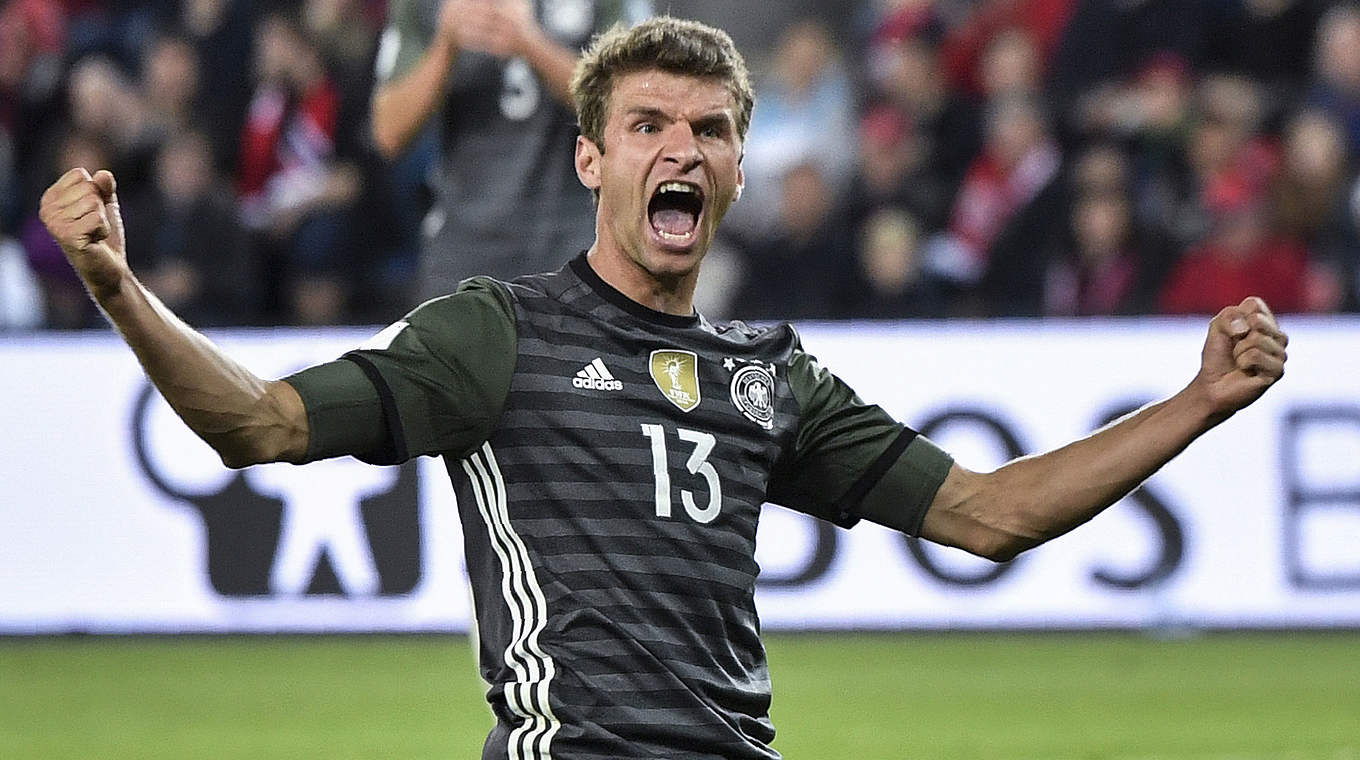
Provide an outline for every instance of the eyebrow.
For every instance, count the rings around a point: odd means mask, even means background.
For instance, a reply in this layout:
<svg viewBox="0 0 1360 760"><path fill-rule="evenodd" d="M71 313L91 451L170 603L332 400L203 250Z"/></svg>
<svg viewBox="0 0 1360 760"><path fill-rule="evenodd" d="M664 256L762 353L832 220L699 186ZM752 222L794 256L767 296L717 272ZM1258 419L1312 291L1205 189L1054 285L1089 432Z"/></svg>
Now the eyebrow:
<svg viewBox="0 0 1360 760"><path fill-rule="evenodd" d="M674 119L660 108L649 106L632 106L625 111L625 117L630 118L639 118L657 120L669 122ZM693 123L699 127L719 126L728 127L732 121L730 113L725 108L696 117Z"/></svg>
<svg viewBox="0 0 1360 760"><path fill-rule="evenodd" d="M632 106L624 114L629 117L641 117L651 119L669 120L669 117L660 108L645 106Z"/></svg>

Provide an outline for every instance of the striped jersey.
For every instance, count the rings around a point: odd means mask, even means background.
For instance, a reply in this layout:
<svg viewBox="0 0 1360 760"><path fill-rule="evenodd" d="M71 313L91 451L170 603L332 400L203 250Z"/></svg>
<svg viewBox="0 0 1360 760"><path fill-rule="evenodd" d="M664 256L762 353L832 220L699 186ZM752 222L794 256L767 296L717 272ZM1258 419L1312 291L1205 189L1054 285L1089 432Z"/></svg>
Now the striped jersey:
<svg viewBox="0 0 1360 760"><path fill-rule="evenodd" d="M502 282L481 278L466 281L456 293L426 303L354 352L288 378L304 399L311 428L308 459L349 453L374 463L396 463L421 454L443 456L456 491L480 640L480 663L497 723L487 740L483 758L598 760L621 758L773 758L769 676L754 603L756 531L762 504L772 501L849 528L862 514L914 533L951 463L947 454L856 395L803 350L792 327L755 328L651 311L606 284L581 255L558 272Z"/></svg>

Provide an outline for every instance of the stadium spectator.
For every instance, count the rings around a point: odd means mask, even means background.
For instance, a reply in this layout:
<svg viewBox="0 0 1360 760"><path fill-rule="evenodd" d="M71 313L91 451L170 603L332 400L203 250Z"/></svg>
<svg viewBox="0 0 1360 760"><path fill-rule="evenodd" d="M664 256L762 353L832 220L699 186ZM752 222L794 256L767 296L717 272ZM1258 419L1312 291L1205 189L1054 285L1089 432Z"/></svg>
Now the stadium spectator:
<svg viewBox="0 0 1360 760"><path fill-rule="evenodd" d="M775 236L784 196L780 181L803 164L814 164L823 182L837 195L844 189L853 167L854 152L845 150L845 135L853 133L855 103L850 81L829 32L822 23L809 20L796 23L785 30L774 53L772 70L757 83L756 97L763 107L752 116L751 138L743 164L747 179L747 191L727 219L727 226L746 236Z"/></svg>
<svg viewBox="0 0 1360 760"><path fill-rule="evenodd" d="M250 3L233 0L184 0L180 3L177 24L192 43L200 62L200 92L212 95L201 100L201 125L212 141L215 167L225 176L233 176L237 168L241 132L252 91L252 78L242 75L245 65L252 57L255 16Z"/></svg>
<svg viewBox="0 0 1360 760"><path fill-rule="evenodd" d="M838 316L861 319L893 319L939 317L945 316L945 303L940 286L923 271L921 256L922 235L920 226L908 211L892 207L882 207L867 218L859 228L853 269L839 298Z"/></svg>
<svg viewBox="0 0 1360 760"><path fill-rule="evenodd" d="M1273 106L1282 106L1294 100L1308 78L1309 64L1313 54L1314 34L1324 3L1316 0L1231 0L1211 4L1205 66L1206 71L1235 74L1255 81L1267 92Z"/></svg>
<svg viewBox="0 0 1360 760"><path fill-rule="evenodd" d="M186 130L169 136L158 153L153 183L145 192L127 197L127 238L137 247L143 282L168 306L197 325L214 326L250 324L258 320L261 312L260 266L240 221L232 197L213 169L210 141L201 133Z"/></svg>
<svg viewBox="0 0 1360 760"><path fill-rule="evenodd" d="M1168 314L1212 314L1218 309L1213 304L1224 298L1232 299L1236 294L1257 293L1271 300L1281 312L1300 312L1313 310L1323 305L1310 303L1308 253L1301 241L1271 231L1259 190L1239 177L1223 176L1208 188L1206 202L1212 225L1207 240L1189 251L1172 271L1158 299L1159 311Z"/></svg>
<svg viewBox="0 0 1360 760"><path fill-rule="evenodd" d="M1209 0L1087 0L1077 4L1061 36L1047 77L1048 87L1065 132L1075 116L1090 108L1084 101L1102 97L1111 90L1117 90L1155 56L1175 56L1192 72L1200 71L1205 57L1210 19Z"/></svg>
<svg viewBox="0 0 1360 760"><path fill-rule="evenodd" d="M195 126L198 110L201 105L199 59L190 41L185 37L172 33L160 33L150 42L143 57L139 88L142 102L146 108L147 127L153 140L158 144L171 134Z"/></svg>
<svg viewBox="0 0 1360 760"><path fill-rule="evenodd" d="M135 81L111 59L100 55L82 57L73 66L69 74L68 99L71 127L76 130L97 136L106 143L111 153L111 165L127 176L126 185L131 189L141 188L147 177L148 157L155 154L156 138L148 118L149 114Z"/></svg>
<svg viewBox="0 0 1360 760"><path fill-rule="evenodd" d="M258 27L255 59L256 87L242 132L238 186L243 220L277 272L279 293L271 294L288 321L301 324L327 324L343 320L350 287L349 278L354 262L351 211L360 191L357 168L336 153L340 95L315 46L294 21L280 14L266 17Z"/></svg>
<svg viewBox="0 0 1360 760"><path fill-rule="evenodd" d="M946 217L952 190L937 173L931 171L923 142L900 112L889 106L878 106L867 113L860 122L859 153L856 169L846 196L845 212L852 227L859 228L869 216L880 208L891 206L907 210L923 224L931 229L941 227Z"/></svg>
<svg viewBox="0 0 1360 760"><path fill-rule="evenodd" d="M1330 9L1320 20L1315 39L1314 80L1307 99L1307 104L1324 110L1345 129L1350 156L1360 155L1360 6L1350 3L1340 3Z"/></svg>
<svg viewBox="0 0 1360 760"><path fill-rule="evenodd" d="M19 237L30 269L37 279L42 293L44 325L57 329L75 329L97 325L97 312L92 306L79 279L66 263L60 247L46 229L36 212L24 221ZM59 172L59 166L111 166L112 155L101 135L71 130L60 136L46 173L48 177Z"/></svg>
<svg viewBox="0 0 1360 760"><path fill-rule="evenodd" d="M984 0L965 20L952 29L944 42L942 51L944 67L952 85L961 92L984 96L998 94L997 57L1023 56L1024 60L1002 65L1012 73L1024 72L1025 79L1036 83L1043 80L1048 63L1078 2L1074 0Z"/></svg>
<svg viewBox="0 0 1360 760"><path fill-rule="evenodd" d="M870 51L870 80L874 87L874 102L898 112L905 118L910 132L921 148L923 172L937 179L946 188L956 188L982 142L979 114L974 103L947 87L940 64L938 46L925 31L900 38L895 30L884 29ZM954 192L948 191L943 204L952 202Z"/></svg>
<svg viewBox="0 0 1360 760"><path fill-rule="evenodd" d="M1279 232L1304 242L1311 260L1310 305L1324 310L1355 309L1356 295L1353 284L1360 257L1360 236L1349 203L1349 186L1353 175L1342 128L1322 111L1304 110L1294 116L1286 126L1281 171L1270 187L1271 218Z"/></svg>
<svg viewBox="0 0 1360 760"><path fill-rule="evenodd" d="M1053 206L1062 157L1040 106L1032 100L1007 96L990 105L986 129L986 144L981 154L972 162L956 197L947 229L932 238L926 248L926 266L931 275L949 282L959 291L958 308L962 313L1013 315L1038 312L1042 294L1043 267L1041 254L1055 218Z"/></svg>
<svg viewBox="0 0 1360 760"><path fill-rule="evenodd" d="M61 59L65 28L65 17L59 5L31 0L0 2L0 237L15 233L24 214L32 209L33 200L41 190L41 185L33 181L33 176L48 170L41 147L54 130L60 108L62 78Z"/></svg>
<svg viewBox="0 0 1360 760"><path fill-rule="evenodd" d="M834 190L818 163L804 163L790 169L778 184L781 196L774 232L743 247L743 285L734 303L740 317L755 319L790 318L829 318L837 315L837 300L849 268L853 242L845 214L840 212Z"/></svg>
<svg viewBox="0 0 1360 760"><path fill-rule="evenodd" d="M1049 262L1044 291L1044 314L1052 316L1103 316L1144 313L1149 310L1151 298L1145 287L1148 255L1139 247L1128 197L1115 191L1088 191L1080 193L1072 206L1068 242Z"/></svg>
<svg viewBox="0 0 1360 760"><path fill-rule="evenodd" d="M434 204L423 223L419 278L420 296L429 297L449 292L464 278L478 273L504 277L553 268L589 244L594 232L591 198L579 190L573 167L574 121L568 103L568 81L579 50L593 35L620 20L632 24L651 13L650 1L543 3L513 0L391 0L377 60L377 85L372 101L373 141L387 158L397 158L434 118L439 142L433 172Z"/></svg>

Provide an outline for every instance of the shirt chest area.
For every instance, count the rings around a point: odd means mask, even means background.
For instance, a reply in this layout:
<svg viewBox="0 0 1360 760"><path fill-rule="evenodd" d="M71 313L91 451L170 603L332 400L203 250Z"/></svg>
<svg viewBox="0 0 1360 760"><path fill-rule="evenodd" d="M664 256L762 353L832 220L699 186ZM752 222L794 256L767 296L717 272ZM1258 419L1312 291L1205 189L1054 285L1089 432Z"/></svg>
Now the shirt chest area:
<svg viewBox="0 0 1360 760"><path fill-rule="evenodd" d="M769 356L741 349L713 350L666 341L635 341L624 347L607 339L563 341L559 336L522 336L499 435L516 441L517 446L534 446L545 459L572 459L608 482L664 485L667 478L709 478L734 484L723 492L759 507L773 466L796 426L795 405L781 366Z"/></svg>

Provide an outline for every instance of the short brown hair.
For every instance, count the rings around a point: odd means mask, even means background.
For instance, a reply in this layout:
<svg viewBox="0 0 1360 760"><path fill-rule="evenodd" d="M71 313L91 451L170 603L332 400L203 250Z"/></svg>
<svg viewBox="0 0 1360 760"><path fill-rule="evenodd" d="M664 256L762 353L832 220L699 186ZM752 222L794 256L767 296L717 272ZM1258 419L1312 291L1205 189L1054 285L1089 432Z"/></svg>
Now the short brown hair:
<svg viewBox="0 0 1360 760"><path fill-rule="evenodd" d="M750 121L754 96L745 61L726 32L694 21L660 15L631 28L617 25L595 38L576 66L570 86L582 135L604 151L603 133L608 111L609 98L615 78L626 74L655 69L676 74L721 80L733 97L737 107L736 124L738 136L744 140Z"/></svg>

